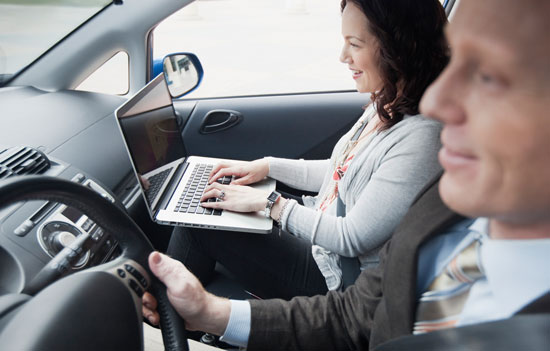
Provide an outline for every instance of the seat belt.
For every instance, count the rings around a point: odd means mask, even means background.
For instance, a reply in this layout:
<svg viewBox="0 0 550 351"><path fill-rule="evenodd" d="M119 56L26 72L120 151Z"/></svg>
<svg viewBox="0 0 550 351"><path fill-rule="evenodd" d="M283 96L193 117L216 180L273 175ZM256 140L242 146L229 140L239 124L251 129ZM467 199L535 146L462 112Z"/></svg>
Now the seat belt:
<svg viewBox="0 0 550 351"><path fill-rule="evenodd" d="M345 257L340 254L340 261L342 272L342 289L344 289L351 285L355 283L355 279L356 280L360 273L360 263L358 257ZM346 207L340 197L338 192L337 203L337 211L336 215L339 217L345 217L346 213ZM358 140L364 129L368 124L368 120L367 123L363 123L363 125L355 132L350 141L354 141Z"/></svg>
<svg viewBox="0 0 550 351"><path fill-rule="evenodd" d="M356 280L360 273L360 260L356 257L346 257L339 254L342 273L342 290L355 283ZM338 194L337 201L337 217L345 217L345 205Z"/></svg>

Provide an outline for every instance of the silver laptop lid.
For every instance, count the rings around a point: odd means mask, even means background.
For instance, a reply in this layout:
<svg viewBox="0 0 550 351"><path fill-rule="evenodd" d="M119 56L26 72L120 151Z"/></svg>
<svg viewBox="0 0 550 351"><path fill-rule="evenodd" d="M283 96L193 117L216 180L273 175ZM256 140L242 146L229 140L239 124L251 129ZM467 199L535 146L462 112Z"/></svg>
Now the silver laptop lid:
<svg viewBox="0 0 550 351"><path fill-rule="evenodd" d="M160 196L166 187L169 180L175 171L175 167L167 176L165 183L155 198L149 198L145 195L148 191L144 186L143 178L148 178L169 168L182 162L174 162L186 158L186 153L181 136L180 130L169 93L162 75L159 75L120 107L115 113L116 119L138 181L142 189L142 195L152 217Z"/></svg>

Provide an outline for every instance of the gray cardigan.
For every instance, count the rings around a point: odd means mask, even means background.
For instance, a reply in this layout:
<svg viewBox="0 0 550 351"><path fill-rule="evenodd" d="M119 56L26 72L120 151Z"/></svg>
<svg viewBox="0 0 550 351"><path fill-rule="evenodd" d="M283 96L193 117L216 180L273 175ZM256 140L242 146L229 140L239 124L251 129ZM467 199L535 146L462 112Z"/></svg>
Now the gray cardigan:
<svg viewBox="0 0 550 351"><path fill-rule="evenodd" d="M378 250L390 237L392 232L405 214L417 194L441 169L437 159L437 154L440 147L439 137L441 124L417 114L416 116L408 116L388 130L374 132L360 146L344 177L339 181L339 194L346 207L346 217L336 217L336 200L323 212L317 210L322 200L318 197L304 197L304 206L299 205L294 201L288 205L281 218L283 229L296 236L312 242L312 254L326 280L329 290L340 289L342 279L339 256L358 257L361 263L361 270L378 264ZM329 184L334 170L333 163L351 136L349 131L339 140L334 149L330 160L318 160L312 161L269 158L269 176L298 189L317 192L323 194Z"/></svg>

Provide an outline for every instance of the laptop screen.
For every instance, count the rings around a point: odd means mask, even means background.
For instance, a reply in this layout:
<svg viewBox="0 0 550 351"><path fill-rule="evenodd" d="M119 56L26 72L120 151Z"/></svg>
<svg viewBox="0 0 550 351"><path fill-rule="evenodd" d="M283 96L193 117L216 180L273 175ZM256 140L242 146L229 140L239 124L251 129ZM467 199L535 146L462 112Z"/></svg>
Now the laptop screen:
<svg viewBox="0 0 550 351"><path fill-rule="evenodd" d="M150 82L131 98L127 101L115 112L118 123L134 166L139 174L146 174L173 161L185 157L186 153L170 96L164 80L163 75L159 75Z"/></svg>
<svg viewBox="0 0 550 351"><path fill-rule="evenodd" d="M128 149L137 170L141 174L145 174L151 171L185 156L185 149L183 143L182 138L173 109L172 105L162 108L137 114L119 119L120 126L125 138Z"/></svg>
<svg viewBox="0 0 550 351"><path fill-rule="evenodd" d="M177 117L174 111L171 98L165 84L163 76L159 75L116 110L115 115L138 181L142 189L142 194L151 215L159 200L158 195L162 194L167 184L164 180L168 180L171 174L164 171L173 167L168 164L186 157L186 152L183 142ZM151 182L157 174L161 176L155 178L154 186Z"/></svg>

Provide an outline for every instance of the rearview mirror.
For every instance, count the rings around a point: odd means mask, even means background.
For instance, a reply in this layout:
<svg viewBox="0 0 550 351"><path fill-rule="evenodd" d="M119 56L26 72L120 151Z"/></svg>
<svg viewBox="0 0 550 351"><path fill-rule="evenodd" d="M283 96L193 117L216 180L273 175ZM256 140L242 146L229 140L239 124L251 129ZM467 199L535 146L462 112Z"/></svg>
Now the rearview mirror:
<svg viewBox="0 0 550 351"><path fill-rule="evenodd" d="M202 65L196 55L189 53L178 53L167 55L163 61L163 71L165 80L169 91L172 98L176 98L188 93L195 89L201 82L203 75Z"/></svg>

